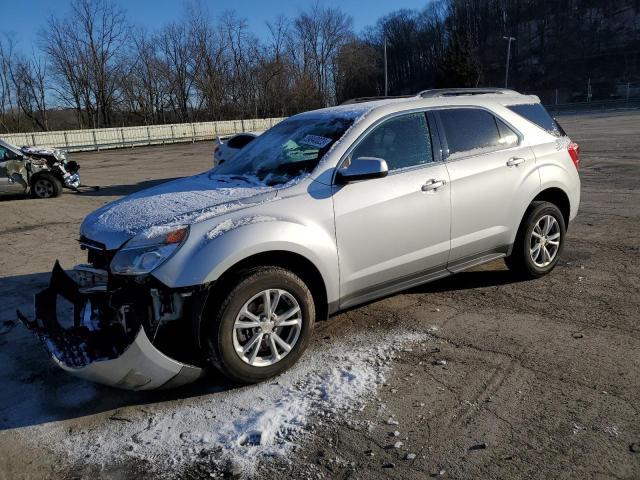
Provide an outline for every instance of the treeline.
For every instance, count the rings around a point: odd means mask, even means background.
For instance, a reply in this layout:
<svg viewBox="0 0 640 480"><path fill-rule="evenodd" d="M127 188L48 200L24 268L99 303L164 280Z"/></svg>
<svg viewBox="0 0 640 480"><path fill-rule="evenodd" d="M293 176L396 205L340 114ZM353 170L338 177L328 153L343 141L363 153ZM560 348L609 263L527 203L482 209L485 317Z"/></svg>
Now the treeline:
<svg viewBox="0 0 640 480"><path fill-rule="evenodd" d="M503 86L507 44L503 37L513 37L509 87L538 94L547 102L606 98L619 94L619 84L640 80L640 7L637 1L595 2L588 0L560 0L553 2L522 0L441 0L426 2L423 10L397 10L358 35L353 30L352 19L339 9L317 4L293 17L280 16L268 23L268 35L259 39L249 31L246 21L233 12L224 12L212 21L201 3L186 4L183 18L153 32L128 24L125 11L109 0L72 0L69 15L50 18L32 55L19 54L14 38L7 34L0 41L0 131L51 130L65 128L85 128L280 116L338 103L350 97L382 95L385 90L384 49L387 45L389 94L408 94L430 87Z"/></svg>

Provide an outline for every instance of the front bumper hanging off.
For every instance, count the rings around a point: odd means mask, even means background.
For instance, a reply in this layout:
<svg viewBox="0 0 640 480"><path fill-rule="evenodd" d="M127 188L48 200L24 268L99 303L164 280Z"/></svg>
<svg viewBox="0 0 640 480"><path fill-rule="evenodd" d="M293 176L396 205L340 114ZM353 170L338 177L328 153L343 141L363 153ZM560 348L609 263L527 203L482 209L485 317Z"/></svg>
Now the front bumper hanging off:
<svg viewBox="0 0 640 480"><path fill-rule="evenodd" d="M201 368L180 362L169 357L156 348L149 339L142 322L136 322L129 309L121 306L119 310L114 307L112 294L107 292L106 275L101 278L101 273L87 268L72 271L81 282L81 287L56 261L48 288L35 295L35 320L30 320L18 311L19 319L39 337L54 362L61 368L71 374L85 379L120 388L132 390L149 390L178 387L198 379L205 372ZM87 279L87 271L96 275Z"/></svg>

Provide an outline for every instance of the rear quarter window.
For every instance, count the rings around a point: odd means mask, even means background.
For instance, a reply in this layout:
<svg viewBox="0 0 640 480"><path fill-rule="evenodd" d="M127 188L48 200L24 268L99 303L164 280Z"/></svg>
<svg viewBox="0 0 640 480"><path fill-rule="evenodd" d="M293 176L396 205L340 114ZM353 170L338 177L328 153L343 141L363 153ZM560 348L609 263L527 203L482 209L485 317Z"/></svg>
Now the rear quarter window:
<svg viewBox="0 0 640 480"><path fill-rule="evenodd" d="M546 110L541 104L522 104L520 105L512 105L507 107L509 109L553 135L560 137L565 135L563 130L556 121Z"/></svg>
<svg viewBox="0 0 640 480"><path fill-rule="evenodd" d="M437 112L445 132L449 156L459 156L456 154L468 154L474 152L481 153L488 151L516 146L518 142L518 135L506 124L486 110L474 108L455 108L453 109L444 109Z"/></svg>

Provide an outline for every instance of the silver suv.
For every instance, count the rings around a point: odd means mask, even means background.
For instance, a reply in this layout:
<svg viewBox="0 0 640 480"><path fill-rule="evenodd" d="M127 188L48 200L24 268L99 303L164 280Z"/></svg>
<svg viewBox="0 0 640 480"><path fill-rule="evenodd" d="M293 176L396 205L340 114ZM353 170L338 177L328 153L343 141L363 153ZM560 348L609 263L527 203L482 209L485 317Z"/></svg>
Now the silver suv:
<svg viewBox="0 0 640 480"><path fill-rule="evenodd" d="M238 383L260 382L294 365L310 342L314 322L347 308L502 257L516 275L533 278L548 274L557 263L569 222L576 216L580 199L579 150L535 98L504 89L427 90L413 97L360 101L292 116L252 141L234 160L202 174L167 183L108 204L88 216L81 227L81 246L88 250L88 263L65 272L56 262L49 287L36 295L36 319L21 319L42 338L54 361L73 374L123 388L148 389L177 386L196 379L210 366Z"/></svg>

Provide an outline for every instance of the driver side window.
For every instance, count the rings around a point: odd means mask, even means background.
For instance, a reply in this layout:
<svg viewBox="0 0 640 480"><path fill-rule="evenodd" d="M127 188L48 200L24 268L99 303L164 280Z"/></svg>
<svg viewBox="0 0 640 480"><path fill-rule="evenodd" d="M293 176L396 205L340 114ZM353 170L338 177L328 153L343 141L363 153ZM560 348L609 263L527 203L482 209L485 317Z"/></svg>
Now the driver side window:
<svg viewBox="0 0 640 480"><path fill-rule="evenodd" d="M396 170L426 164L433 161L433 156L429 130L425 113L421 112L403 115L391 118L375 128L352 152L350 159L362 157L374 157L384 159L387 163L389 171Z"/></svg>

